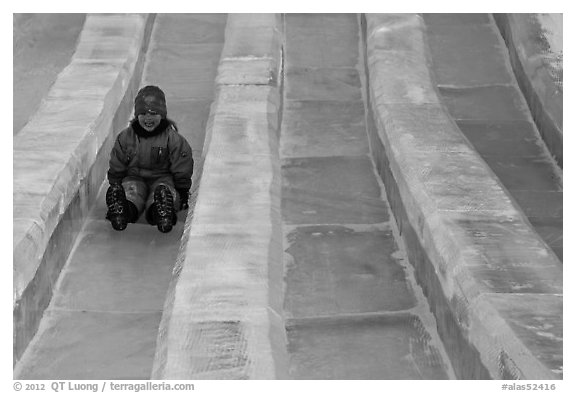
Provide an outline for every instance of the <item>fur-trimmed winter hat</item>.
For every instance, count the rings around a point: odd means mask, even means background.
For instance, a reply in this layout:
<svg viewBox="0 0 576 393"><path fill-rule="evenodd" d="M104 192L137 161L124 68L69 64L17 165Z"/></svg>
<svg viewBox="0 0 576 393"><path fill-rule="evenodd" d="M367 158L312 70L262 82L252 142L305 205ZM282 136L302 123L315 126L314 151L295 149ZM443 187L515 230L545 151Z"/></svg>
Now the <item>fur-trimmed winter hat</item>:
<svg viewBox="0 0 576 393"><path fill-rule="evenodd" d="M149 111L153 111L159 114L165 119L167 115L167 109L165 95L163 91L157 86L148 85L139 90L135 99L134 110L135 115L143 114Z"/></svg>

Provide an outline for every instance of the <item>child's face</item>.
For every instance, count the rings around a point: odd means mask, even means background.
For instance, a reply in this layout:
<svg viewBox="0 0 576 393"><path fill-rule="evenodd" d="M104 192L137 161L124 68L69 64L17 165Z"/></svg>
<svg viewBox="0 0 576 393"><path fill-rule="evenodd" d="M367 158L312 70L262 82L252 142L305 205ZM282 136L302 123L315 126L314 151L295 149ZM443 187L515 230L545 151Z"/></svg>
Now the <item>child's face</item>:
<svg viewBox="0 0 576 393"><path fill-rule="evenodd" d="M146 131L151 132L160 124L161 120L161 115L154 112L149 111L144 114L139 114L137 118L139 123L141 127L145 129Z"/></svg>

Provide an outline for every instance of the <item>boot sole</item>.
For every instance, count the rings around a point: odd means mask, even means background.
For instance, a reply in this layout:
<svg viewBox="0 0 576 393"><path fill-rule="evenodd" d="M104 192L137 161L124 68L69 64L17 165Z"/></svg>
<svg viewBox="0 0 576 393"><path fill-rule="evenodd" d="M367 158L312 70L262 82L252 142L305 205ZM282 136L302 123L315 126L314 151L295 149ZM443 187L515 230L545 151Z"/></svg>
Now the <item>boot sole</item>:
<svg viewBox="0 0 576 393"><path fill-rule="evenodd" d="M128 224L128 220L126 216L127 202L123 189L116 189L108 188L106 195L106 202L108 210L107 217L111 222L113 229L120 231L125 230Z"/></svg>
<svg viewBox="0 0 576 393"><path fill-rule="evenodd" d="M159 231L163 233L167 233L171 231L173 227L173 216L174 214L173 197L171 193L167 187L163 186L158 186L154 192L154 201L156 210L157 220L157 227Z"/></svg>

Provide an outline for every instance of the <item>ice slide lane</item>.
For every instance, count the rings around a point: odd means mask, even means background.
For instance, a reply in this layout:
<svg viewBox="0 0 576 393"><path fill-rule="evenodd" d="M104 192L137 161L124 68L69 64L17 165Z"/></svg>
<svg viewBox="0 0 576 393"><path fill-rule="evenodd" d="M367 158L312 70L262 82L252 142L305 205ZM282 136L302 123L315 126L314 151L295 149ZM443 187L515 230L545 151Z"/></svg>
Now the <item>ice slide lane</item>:
<svg viewBox="0 0 576 393"><path fill-rule="evenodd" d="M450 114L460 129L494 172L519 205L537 232L561 261L563 254L563 212L562 171L553 160L541 139L525 99L520 91L510 64L508 50L493 19L490 14L467 15L441 14L429 14L424 16L437 86Z"/></svg>
<svg viewBox="0 0 576 393"><path fill-rule="evenodd" d="M114 232L106 219L104 197L108 182L104 182L79 235L58 282L51 303L45 313L36 336L29 346L15 372L16 378L27 379L149 379L152 368L157 335L167 287L170 281L187 212L180 212L178 224L169 234L163 234L147 224L143 218L122 232ZM152 83L161 86L167 94L169 116L180 125L180 131L190 142L194 150L195 159L199 160L204 139L204 133L214 92L214 81L224 39L226 15L177 15L157 15L146 59L142 84Z"/></svg>
<svg viewBox="0 0 576 393"><path fill-rule="evenodd" d="M455 377L436 330L436 322L408 261L386 197L386 193L370 158L364 97L364 69L360 42L361 36L357 15L288 15L286 19L284 110L280 142L282 181L282 206L286 279L285 311L291 379L444 379Z"/></svg>
<svg viewBox="0 0 576 393"><path fill-rule="evenodd" d="M36 113L18 134L14 136L13 153L13 327L13 362L17 363L37 330L41 317L52 297L54 286L85 218L97 195L105 175L107 155L114 138L111 131L124 126L132 111L133 97L141 79L143 60L154 19L152 14L116 14L110 15L88 14L71 61L58 76Z"/></svg>

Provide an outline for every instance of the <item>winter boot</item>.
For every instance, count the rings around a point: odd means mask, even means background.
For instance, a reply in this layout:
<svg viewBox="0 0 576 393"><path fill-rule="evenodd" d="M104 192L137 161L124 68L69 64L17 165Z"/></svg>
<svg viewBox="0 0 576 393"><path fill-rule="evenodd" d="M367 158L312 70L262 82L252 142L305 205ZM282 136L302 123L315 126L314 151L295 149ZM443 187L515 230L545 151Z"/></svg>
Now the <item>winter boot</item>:
<svg viewBox="0 0 576 393"><path fill-rule="evenodd" d="M127 224L131 221L129 201L127 201L124 189L121 184L111 184L106 193L106 204L108 209L106 218L111 221L113 228L118 231L126 230Z"/></svg>
<svg viewBox="0 0 576 393"><path fill-rule="evenodd" d="M152 213L154 217L154 222L160 232L165 233L170 232L176 223L177 217L174 205L173 196L169 189L164 185L158 185L154 191L154 203L152 206Z"/></svg>

